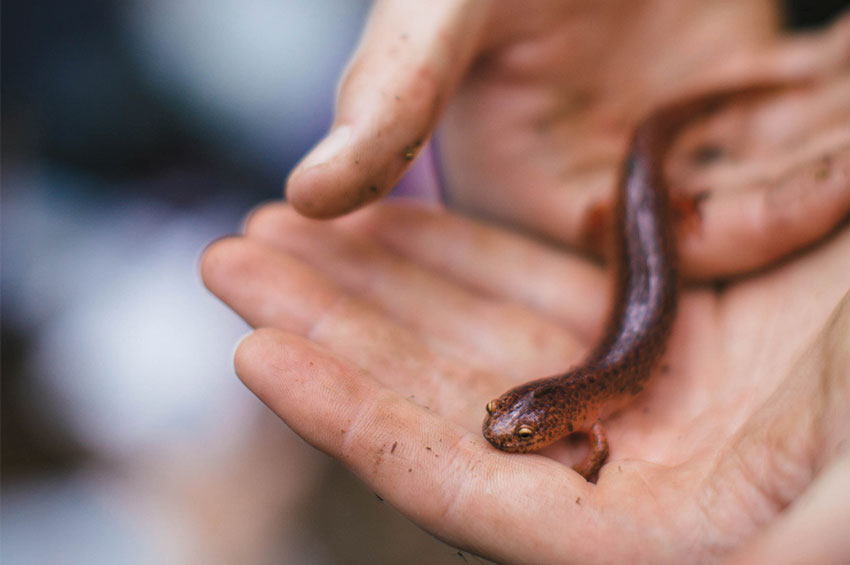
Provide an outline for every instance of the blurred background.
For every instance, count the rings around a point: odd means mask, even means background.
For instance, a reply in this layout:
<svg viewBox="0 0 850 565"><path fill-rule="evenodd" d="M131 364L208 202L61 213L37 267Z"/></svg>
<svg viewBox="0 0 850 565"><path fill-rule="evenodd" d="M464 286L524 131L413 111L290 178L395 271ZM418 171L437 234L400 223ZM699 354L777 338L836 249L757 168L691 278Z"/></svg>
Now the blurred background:
<svg viewBox="0 0 850 565"><path fill-rule="evenodd" d="M337 465L302 442L262 406L233 374L231 357L235 341L249 329L201 286L197 265L200 252L212 239L238 230L240 219L260 201L280 198L285 174L329 126L336 80L353 48L370 4L365 0L37 0L8 0L2 4L2 154L0 307L2 376L0 562L5 563L448 563L481 562L420 532ZM786 2L787 27L816 27L847 7L846 0Z"/></svg>

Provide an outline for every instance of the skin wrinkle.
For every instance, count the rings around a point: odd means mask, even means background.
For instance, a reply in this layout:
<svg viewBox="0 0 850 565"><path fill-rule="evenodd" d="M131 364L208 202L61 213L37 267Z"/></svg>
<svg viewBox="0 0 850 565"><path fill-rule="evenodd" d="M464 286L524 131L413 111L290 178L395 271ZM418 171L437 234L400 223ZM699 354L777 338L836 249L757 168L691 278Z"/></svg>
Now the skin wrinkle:
<svg viewBox="0 0 850 565"><path fill-rule="evenodd" d="M776 233L776 230L780 230L795 226L794 217L798 212L800 200L816 197L818 191L828 190L830 183L826 182L817 182L813 187L808 184L802 185L798 177L812 175L811 169L820 166L817 158L814 162L810 161L798 164L795 168L789 171L779 180L769 184L769 188L763 192L765 210L762 216L764 225L761 229L766 233ZM841 152L846 148L839 148L835 153ZM772 255L776 253L775 249L770 249ZM809 190L802 190L803 186Z"/></svg>
<svg viewBox="0 0 850 565"><path fill-rule="evenodd" d="M468 431L473 430L472 419L467 416L469 408L469 406L457 400L460 385L444 381L445 375L439 373L435 371L425 371L428 381L420 384L430 390L435 390L429 396L422 400L427 404L420 404L420 406L430 411L432 406L440 406L444 409L440 411L435 411L443 416L452 418L456 421L464 422L463 427Z"/></svg>
<svg viewBox="0 0 850 565"><path fill-rule="evenodd" d="M665 466L649 463L643 463L631 464L627 461L612 462L609 466L615 468L610 471L620 473L619 469L624 469L623 473L630 473L630 480L639 480L639 486L635 486L631 489L649 497L651 504L644 504L643 508L661 509L665 506L661 503L667 498L652 487L652 481L647 479L645 471L652 471L653 473L666 472ZM658 522L666 523L668 528L675 530L678 522L673 513L658 512L652 511L646 519L648 524L653 524L640 534L642 539L646 537L647 531L659 531ZM607 510L614 514L619 513L619 501L615 501ZM655 539L658 547L663 547L669 544L669 540L664 540L662 536ZM600 488L599 482L595 488ZM680 536L673 539L682 539ZM639 541L634 545L639 545Z"/></svg>
<svg viewBox="0 0 850 565"><path fill-rule="evenodd" d="M846 85L839 80L834 80L813 92L810 86L806 84L806 92L802 96L794 92L778 98L772 103L756 110L752 117L753 129L766 135L762 136L770 141L762 146L751 144L753 155L762 156L769 150L777 147L793 151L801 142L805 143L811 135L824 129L824 125L834 124L833 118L847 112ZM835 90L844 91L844 97L835 97Z"/></svg>
<svg viewBox="0 0 850 565"><path fill-rule="evenodd" d="M833 151L837 144L847 137L846 128L838 127L829 130L819 129L816 136L813 132L808 138L799 134L788 147L775 148L770 152L744 156L734 155L721 162L716 166L693 170L686 173L677 171L677 178L682 177L679 182L686 186L703 184L711 185L715 192L722 190L724 194L734 194L749 185L769 184L774 183L789 175L789 172L811 161L816 161L824 151ZM728 150L728 142L722 141L723 146ZM682 169L686 168L684 163L678 163ZM783 158L775 158L778 151Z"/></svg>
<svg viewBox="0 0 850 565"><path fill-rule="evenodd" d="M420 515L417 521L430 529L442 533L443 538L451 541L454 537L452 530L445 528L445 524L452 524L452 512L462 504L466 505L467 501L462 494L474 475L471 471L473 459L470 455L481 451L481 442L468 432L459 433L455 440L449 444L437 446L428 445L432 448L426 451L426 456L429 461L424 465L434 465L434 459L438 460L437 464L438 470L434 474L439 477L439 488L437 489L441 496L440 502L425 515ZM412 447L421 450L427 447L423 444L419 444ZM468 515L467 511L462 511L460 515ZM453 454L450 458L443 457L447 454ZM470 463L461 464L464 460Z"/></svg>
<svg viewBox="0 0 850 565"><path fill-rule="evenodd" d="M818 380L818 390L819 394L815 395L816 401L815 417L814 427L820 437L827 437L827 428L825 424L830 411L830 399L837 397L841 394L840 388L841 380L834 384L832 379L824 377ZM826 373L823 360L831 358L825 345L819 348L821 355L814 356L809 362L818 365L817 369L812 369L813 374L822 374ZM812 469L817 476L824 467L824 457L817 457ZM839 308L846 309L850 292L844 298ZM834 329L837 320L833 319L828 327L830 330ZM827 452L826 458L831 455Z"/></svg>
<svg viewBox="0 0 850 565"><path fill-rule="evenodd" d="M452 502L451 507L446 509L442 516L446 522L440 524L441 531L446 532L445 524L452 524L452 516L474 516L480 513L483 509L475 506L475 485L481 483L480 478L471 473L456 494L456 500ZM488 553L487 548L492 545L492 539L495 528L484 531L477 531L464 540L459 538L454 531L447 532L446 537L450 540L458 540L454 544L475 554L484 555ZM470 510L464 510L463 508L469 506L470 502L466 497L466 492L473 493ZM472 469L479 465L486 468L488 464L482 464L482 459L477 459L471 468Z"/></svg>
<svg viewBox="0 0 850 565"><path fill-rule="evenodd" d="M696 194L708 190L709 198L739 198L749 192L767 193L774 188L790 182L794 175L799 175L809 168L819 168L824 152L833 153L840 152L842 148L837 144L847 137L844 131L832 136L825 136L809 142L792 152L786 152L780 162L775 157L759 159L754 157L741 164L726 164L722 167L704 170L686 170L674 172L675 183L683 193ZM776 210L787 213L789 210ZM809 182L810 178L802 177Z"/></svg>
<svg viewBox="0 0 850 565"><path fill-rule="evenodd" d="M354 290L360 296L368 296L371 302L373 297L380 297L382 287L404 273L399 271L409 271L412 265L392 249L385 248L380 242L382 255L371 249L372 245L366 245L365 241L350 238L346 233L346 241L341 242L345 255L362 255L362 259L353 262L358 265L369 260L374 260L387 265L387 269L395 272L388 274L386 282L379 271L374 269L368 270L369 276L353 280L343 274L349 290ZM464 357L463 352L469 349L467 345L459 344L450 331L439 339L434 339L429 333L427 342L440 352L444 352L460 361L470 362L469 356ZM478 318L494 317L499 318L504 313L509 314L514 310L510 305L499 303L481 303L481 311L475 314ZM411 318L392 305L388 307L377 304L383 312L387 313L402 325L419 332L423 329L418 325L411 325ZM327 266L315 260L315 256L301 248L301 244L292 246L293 240L291 236L287 240L287 247L292 250L300 257L318 267ZM303 233L305 243L317 235L313 232L314 226L293 221L296 232ZM428 284L439 281L432 272L422 270L422 275ZM456 293L464 292L458 297L465 299L472 295L457 287ZM477 360L483 369L488 367L486 360L493 355ZM350 272L351 266L347 265L343 273ZM554 328L546 328L547 337ZM258 232L259 237L267 237ZM292 219L290 213L286 219ZM570 336L561 336L562 340ZM346 263L352 262L346 258Z"/></svg>
<svg viewBox="0 0 850 565"><path fill-rule="evenodd" d="M707 487L693 498L696 510L702 516L702 520L696 520L700 524L701 534L697 539L710 540L715 540L707 544L704 541L702 550L716 555L722 553L724 549L729 547L728 537L716 523L716 509L712 502L712 491L713 487Z"/></svg>
<svg viewBox="0 0 850 565"><path fill-rule="evenodd" d="M826 324L824 332L826 339L818 349L819 355L809 355L805 361L817 366L810 371L820 375L816 407L813 428L822 443L833 442L830 431L825 424L828 420L829 413L847 406L846 400L850 393L850 356L847 351L846 341L850 331L850 290L843 297ZM818 475L830 459L837 457L841 452L846 450L846 439L841 439L845 444L844 450L835 450L823 449L823 455L814 460L813 471ZM846 421L847 413L838 417L836 421ZM845 407L844 412L849 412Z"/></svg>
<svg viewBox="0 0 850 565"><path fill-rule="evenodd" d="M371 309L372 304L368 304L361 299L357 299L349 296L343 292L337 291L336 296L333 300L332 304L325 308L320 316L314 318L305 335L310 339L321 341L328 341L323 339L319 339L320 332L327 326L334 327L335 323L334 321L338 319L346 320L350 317L345 312L351 309L358 310Z"/></svg>
<svg viewBox="0 0 850 565"><path fill-rule="evenodd" d="M674 511L681 503L681 499L675 495L675 489L682 478L668 482L664 485L670 490L666 493L669 502L645 520L656 520L656 515L666 519L666 525L675 533L673 539L681 541L682 551L678 554L689 555L697 555L711 552L706 550L704 540L708 534L706 509L701 504L699 497L691 497L689 506L678 514ZM693 460L688 463L669 467L664 472L671 477L675 477L675 473L679 472L680 476L698 473L700 468L704 468L701 462L697 460ZM672 548L668 548L670 555L675 555ZM658 541L663 544L665 543L662 536Z"/></svg>
<svg viewBox="0 0 850 565"><path fill-rule="evenodd" d="M470 389L475 390L481 387L477 384L481 381L480 373L476 371L466 371L451 360L435 356L432 363L425 364L422 371L414 370L417 376L417 386L428 391L426 396L417 395L413 403L424 408L435 406L441 406L440 414L451 419L464 422L463 427L469 431L478 431L477 415L472 418L469 404L458 400L464 393L469 394ZM479 394L481 400L478 404L483 403L484 396ZM465 374L471 378L457 377Z"/></svg>
<svg viewBox="0 0 850 565"><path fill-rule="evenodd" d="M357 289L361 295L373 295L380 294L374 291L381 288L382 280L382 273L377 269L369 270L369 275L364 280L362 285ZM357 250L368 258L379 256L374 249L369 247L365 242L357 240L349 239L346 243L346 248L349 241L356 246ZM394 263L393 258L386 259L382 258L381 263ZM401 323L397 316L392 317Z"/></svg>
<svg viewBox="0 0 850 565"><path fill-rule="evenodd" d="M797 415L798 423L786 436L778 438L780 449L772 450L767 460L770 467L770 474L773 478L768 487L768 494L783 508L789 504L805 486L813 481L816 475L814 467L815 458L819 441L816 420L818 415L810 411ZM817 404L816 395L809 382L804 381L791 389L786 388L776 393L782 395L781 401L788 403L787 397L803 395ZM794 371L798 373L802 372L801 364L796 362ZM822 375L817 377L818 381L822 380Z"/></svg>
<svg viewBox="0 0 850 565"><path fill-rule="evenodd" d="M812 479L811 471L804 472L802 477L792 470L800 466L793 460L806 460L806 454L788 453L789 443L798 443L793 437L780 444L784 449L771 449L764 457L753 453L751 445L754 441L747 430L754 425L751 420L734 438L724 457L714 465L714 471L709 474L710 480L704 493L713 492L716 481L723 480L726 485L730 484L728 478L729 466L739 474L742 482L757 493L765 504L771 506L764 515L772 517L792 500L801 487L782 486L783 477L789 477L792 484L804 485ZM805 382L802 389L789 382L787 376L781 388L765 401L765 405L772 407L771 414L765 416L763 407L756 415L757 421L766 417L774 418L778 417L779 409L775 404L777 398L781 401L790 396L806 394ZM815 435L816 425L794 426L794 438L802 433L808 437L802 440L802 445L809 445L812 450L816 441ZM699 506L708 519L716 523L716 516L709 514L707 508L715 505L704 504L704 495L696 498ZM770 470L763 473L756 472L752 466L755 460L764 461ZM750 519L754 526L765 522L770 518L761 517L759 512L750 514ZM756 478L761 475L779 477L781 479L772 481L773 487L764 484ZM761 435L772 428L763 424L755 435ZM753 508L749 498L744 498L741 508ZM739 450L746 445L750 445L745 457ZM791 376L800 369L798 362L796 371L792 369ZM734 484L743 484L737 480ZM734 458L730 464L729 457ZM781 463L784 459L788 464Z"/></svg>
<svg viewBox="0 0 850 565"><path fill-rule="evenodd" d="M323 341L317 337L321 331L338 313L345 306L350 306L353 300L344 293L339 293L334 299L332 303L320 314L313 319L309 324L303 335L306 339L320 343Z"/></svg>
<svg viewBox="0 0 850 565"><path fill-rule="evenodd" d="M320 270L327 266L317 259L316 255L310 252L309 247L312 240L318 234L317 230L327 229L327 226L307 223L301 218L297 217L289 209L283 209L276 224L276 228L270 230L269 236L256 234L261 238L271 242L278 241L277 247L284 248ZM375 261L378 256L369 246L358 240L335 238L326 242L327 249L333 251L332 258L340 257L351 258L350 263L359 264ZM357 270L357 278L352 280L351 275L353 271L349 268L339 277L346 286L346 290L355 292L361 297L369 291L379 288L378 281L381 273L377 269L367 270L361 269ZM293 233L298 234L299 238L293 238Z"/></svg>
<svg viewBox="0 0 850 565"><path fill-rule="evenodd" d="M438 512L437 523L452 523L451 517L453 512L460 507L458 517L468 516L470 512L466 511L466 498L462 496L474 476L471 470L475 460L468 454L481 451L483 447L477 439L473 440L471 434L467 433L460 436L443 450L443 454L447 453L452 455L449 459L444 459L440 462L446 472L441 473L440 491L446 494L442 509ZM451 485L452 489L447 489L445 485ZM461 477L459 482L454 478Z"/></svg>
<svg viewBox="0 0 850 565"><path fill-rule="evenodd" d="M784 505L781 501L776 499L769 485L765 484L761 479L769 474L763 468L773 468L772 461L773 450L762 449L758 456L752 453L751 441L746 440L746 432L739 432L735 446L730 447L726 460L720 463L718 475L726 479L726 484L734 485L738 488L728 489L730 493L734 491L736 496L742 503L739 507L746 509L746 513L753 526L757 526L763 523L782 509ZM767 509L763 511L757 510L749 495L748 486ZM737 480L729 480L730 472L736 475ZM755 469L757 464L763 469ZM725 471L724 466L732 468Z"/></svg>
<svg viewBox="0 0 850 565"><path fill-rule="evenodd" d="M533 313L505 303L493 302L484 302L467 306L468 315L477 319L473 329L463 326L454 329L440 326L424 328L417 326L416 330L430 329L428 343L433 343L437 349L457 361L485 371L491 371L497 368L507 376L517 379L529 374L527 364L512 364L506 367L498 361L504 353L500 350L490 347L487 340L479 344L476 334L472 333L480 324L489 322L500 328L514 328L516 332L506 331L506 334L514 333L518 341L517 346L544 351L548 348L543 345L548 345L550 350L558 349L575 352L581 349L572 335L559 326L542 325L533 317ZM458 340L460 331L464 332L463 341ZM534 336L539 336L540 340L534 340Z"/></svg>
<svg viewBox="0 0 850 565"><path fill-rule="evenodd" d="M240 253L243 247L243 241L235 237L231 237L226 239L220 240L219 244L209 250L206 257L212 261L206 261L202 271L205 277L212 280L225 281L234 276L246 277L250 280L257 278L262 279L264 265L254 260L258 253L263 252L262 244L251 247L248 253ZM276 317L280 314L275 309L276 303L268 302L252 317L246 318L249 323ZM306 322L302 316L294 316L290 317L296 323L290 324L289 329L296 329L291 326L299 327ZM211 289L220 296L226 290L219 285L212 285ZM239 302L244 303L248 301L244 295Z"/></svg>
<svg viewBox="0 0 850 565"><path fill-rule="evenodd" d="M392 338L404 343L396 343L408 351L408 355L399 358L390 355L386 350L369 345L365 347L359 347L345 354L338 351L338 354L343 355L352 362L365 370L370 363L378 362L404 374L406 381L410 381L414 375L432 374L425 369L431 367L434 356L428 347L424 346L403 328L393 327L391 322L386 325L375 319L373 324L360 324L356 329L363 331L373 331L376 336L381 337L377 341L382 342L384 337L391 338L386 334L392 334ZM339 334L333 331L351 319L362 318L367 315L372 322L374 312L370 306L357 299L342 295L343 303L333 312L328 312L322 316L323 320L322 327L330 327L329 333L321 336L316 332L312 337L321 343L331 346L339 340ZM329 314L334 314L339 322L329 323L330 319ZM363 339L361 334L357 339Z"/></svg>
<svg viewBox="0 0 850 565"><path fill-rule="evenodd" d="M392 218L393 228L389 232L373 231L382 243L394 251L402 250L406 256L413 254L418 259L438 271L461 271L467 265L457 266L452 259L447 260L444 254L434 257L423 258L415 248L409 247L411 243L409 238L400 240L398 230L406 226L416 228L410 237L414 243L421 229L429 227L424 224L420 229L419 224L408 226L407 217L397 219ZM484 247L499 245L506 251L510 250L511 255L509 259L517 263L516 273L527 272L526 264L522 262L522 257L533 257L533 262L539 262L549 258L548 249L543 253L538 246L531 248L531 240L513 241L506 245L501 239L494 240L489 230L477 225L476 237L472 239L477 242L469 246L468 253L476 253L479 248L484 252ZM546 299L549 295L540 290L529 293L528 286L524 285L518 289L524 291L523 302L537 313L548 317L557 324L565 326L566 330L577 335L581 341L588 332L587 324L579 320L552 314L551 304L546 303ZM489 295L498 296L506 291L502 288L489 288L478 282L471 281L466 278L456 278L455 281L474 291L485 292ZM452 224L447 228L456 231L466 226L460 218L452 218ZM588 272L581 272L580 281L598 273L595 269L591 271L587 266L581 265ZM563 269L574 268L577 258L568 257L569 261L564 263ZM591 284L581 283L581 287L576 287L575 291L579 293ZM515 294L515 286L511 285L511 292ZM531 264L527 267L535 270L535 265ZM599 272L600 282L603 278Z"/></svg>
<svg viewBox="0 0 850 565"><path fill-rule="evenodd" d="M351 454L358 450L362 450L364 445L370 445L371 430L375 422L381 420L381 414L385 413L383 406L387 404L394 405L397 398L397 394L385 389L381 389L367 402L361 403L351 419L345 434L341 434L343 437L340 443L339 453L344 461L359 460ZM370 478L375 479L377 474Z"/></svg>
<svg viewBox="0 0 850 565"><path fill-rule="evenodd" d="M729 490L743 503L739 506L744 509L754 528L761 526L783 509L785 505L781 500L777 500L771 487L763 482L762 478L770 474L764 470L773 467L771 455L771 451L762 448L763 453L756 457L751 446L744 454L741 449L732 448L732 458L735 464L734 469L741 478L737 481L730 482L736 487ZM753 498L759 499L754 503ZM754 492L756 497L751 496Z"/></svg>
<svg viewBox="0 0 850 565"><path fill-rule="evenodd" d="M480 320L491 320L500 327L515 325L507 320L514 319L523 333L519 337L539 335L543 337L551 346L576 352L584 349L584 344L577 340L560 325L542 326L537 320L535 312L501 300L495 300L488 302L476 302L470 314ZM474 347L472 353L463 353L469 350L469 341L472 337L466 338L462 344L458 342L452 330L437 325L426 332L429 344L457 359L487 369L494 367L493 363L486 362L499 352L483 350L479 347ZM362 295L366 286L365 294L380 296L375 290L380 290L402 274L398 271L411 271L411 262L394 249L378 242L387 258L381 257L380 264L388 264L388 268L397 272L387 275L388 281L377 283L379 277L376 270L370 280L375 283L367 286L359 282L353 287ZM411 325L411 315L392 306L382 309L402 324L416 331L423 331L421 324ZM467 300L473 295L471 287L461 284L445 289L458 297L458 301ZM440 280L437 273L417 267L414 272L421 271L421 277L430 285ZM526 328L521 318L517 319L517 315L528 318L531 327ZM377 253L369 252L364 257L377 257Z"/></svg>
<svg viewBox="0 0 850 565"><path fill-rule="evenodd" d="M413 403L430 411L432 406L443 406L448 408L443 415L447 417L457 418L459 412L467 407L462 405L454 407L452 403L445 402L445 398L456 399L459 386L452 381L445 378L452 374L443 372L441 368L435 367L438 363L439 356L433 356L434 362L422 360L421 364L418 360L413 362L414 367L404 368L408 374L405 378L406 382L415 380L419 388L428 391L426 395L419 394Z"/></svg>
<svg viewBox="0 0 850 565"><path fill-rule="evenodd" d="M237 351L236 364L237 374L257 395L264 403L277 412L278 408L275 398L293 401L314 390L316 383L322 381L322 377L317 377L314 373L320 370L313 362L309 362L311 378L306 379L298 375L303 371L294 371L304 366L303 352L291 353L296 350L291 347L276 348L271 359L282 358L279 363L271 363L281 372L277 374L272 373L269 378L263 378L255 382L251 377L250 371L246 372L242 362L244 351L241 346ZM299 430L298 422L293 423L284 419L291 427L312 445L323 451L333 451L333 442L339 438L335 433L321 437L305 437L304 430ZM315 350L321 351L324 363L328 363L340 372L347 372L347 368L337 360L329 356L320 346L312 345ZM277 330L258 328L252 336L248 344L259 344L264 335L275 335ZM349 394L352 388L350 382L344 382L334 387L323 386L323 393L339 390ZM297 386L293 387L288 384L294 381ZM329 372L334 369L324 369Z"/></svg>
<svg viewBox="0 0 850 565"><path fill-rule="evenodd" d="M457 383L468 383L483 380L475 370L461 370L457 364L438 355L434 355L427 363L423 358L422 364L418 360L410 370L428 378L427 383L421 383L426 389L431 390L432 394L420 400L429 405L436 406L442 404L452 404L440 399L457 397ZM350 318L350 309L360 310L364 308L369 309L367 305L358 300L341 293L330 307L326 308L305 331L305 338L331 346L334 340L322 332L327 328L334 328L338 326L337 320L346 320ZM363 367L363 363L350 356L345 356L357 365ZM466 375L470 378L447 378L447 375ZM419 371L419 368L429 367L434 370ZM460 409L466 409L466 406L459 406ZM493 379L484 379L489 383ZM427 348L422 353L426 354Z"/></svg>
<svg viewBox="0 0 850 565"><path fill-rule="evenodd" d="M755 523L749 515L750 522L746 532L740 522L740 517L748 512L737 505L733 506L723 504L723 499L732 498L741 500L745 506L750 501L739 493L732 494L733 483L728 472L721 474L719 470L720 463L725 464L730 457L738 457L727 450L718 453L718 460L706 476L705 485L701 487L695 499L705 518L704 525L710 527L715 541L705 549L718 555L726 553L733 548L755 528ZM720 508L735 508L735 515L722 515L716 510Z"/></svg>
<svg viewBox="0 0 850 565"><path fill-rule="evenodd" d="M776 476L772 490L775 498L783 507L787 506L802 489L813 481L816 475L813 462L816 454L814 449L815 437L809 432L810 437L796 439L793 446L777 456L773 462L772 469ZM812 461L801 465L800 461Z"/></svg>
<svg viewBox="0 0 850 565"><path fill-rule="evenodd" d="M400 400L397 395L389 391L378 392L378 396L373 401L361 404L355 414L349 420L345 436L340 443L340 456L345 462L358 460L356 446L360 445L369 444L368 440L363 441L362 437L371 438L370 430L374 427L374 423L379 421L383 418L382 414L394 413L394 408ZM379 462L374 456L379 455L380 447L369 459L375 463L372 475L369 480L371 482L378 479L379 471L387 461L383 457ZM455 443L461 444L468 440L471 445L482 443L473 439L467 434L462 434ZM282 379L292 372L278 366ZM451 473L441 473L440 475L447 481L452 477ZM459 469L454 476L466 476L463 469ZM444 460L438 464L443 467L451 467ZM453 445L446 450L442 452L453 452ZM439 514L444 517L447 512L443 510ZM443 487L444 492L449 490ZM458 467L457 463L453 464Z"/></svg>
<svg viewBox="0 0 850 565"><path fill-rule="evenodd" d="M504 510L498 521L492 524L493 528L486 530L478 526L477 531L487 538L514 538L518 532L523 532L523 537L501 554L493 557L498 561L526 563L530 552L545 551L536 555L541 562L555 562L563 560L565 553L552 553L552 548L547 548L546 541L554 536L569 540L570 545L576 545L576 538L594 537L602 539L604 537L595 526L605 527L582 507L585 517L581 524L577 524L574 531L565 532L557 525L571 522L570 512L575 512L573 501L577 496L583 500L590 500L590 494L585 486L573 484L572 488L553 488L553 478L565 472L559 468L553 473L547 462L537 459L519 476L515 473L508 472L507 460L502 459L502 463L494 464L498 471L497 477L484 479L496 482L503 490L508 482L520 495L510 499L506 509L499 500L490 499L482 511L496 512L500 509ZM535 508L546 498L558 501L562 504L547 504L552 510L546 527L522 531L522 523L517 521L517 516L523 516L529 507ZM586 553L568 549L566 553L572 562L586 562L589 558ZM533 480L529 481L521 480L527 476ZM538 465L545 468L535 472Z"/></svg>

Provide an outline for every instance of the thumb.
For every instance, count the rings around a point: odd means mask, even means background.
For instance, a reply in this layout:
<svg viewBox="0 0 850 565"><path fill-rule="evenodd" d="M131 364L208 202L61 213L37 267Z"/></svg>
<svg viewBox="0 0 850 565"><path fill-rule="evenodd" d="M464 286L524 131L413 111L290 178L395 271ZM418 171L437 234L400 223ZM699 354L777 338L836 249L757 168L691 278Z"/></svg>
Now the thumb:
<svg viewBox="0 0 850 565"><path fill-rule="evenodd" d="M438 2L408 2L401 0L379 0L374 6L357 50L349 64L339 88L335 119L329 133L296 167L287 181L286 194L293 207L306 216L324 218L345 214L389 192L431 134L451 92L473 58L486 17L487 5L479 0L442 0Z"/></svg>

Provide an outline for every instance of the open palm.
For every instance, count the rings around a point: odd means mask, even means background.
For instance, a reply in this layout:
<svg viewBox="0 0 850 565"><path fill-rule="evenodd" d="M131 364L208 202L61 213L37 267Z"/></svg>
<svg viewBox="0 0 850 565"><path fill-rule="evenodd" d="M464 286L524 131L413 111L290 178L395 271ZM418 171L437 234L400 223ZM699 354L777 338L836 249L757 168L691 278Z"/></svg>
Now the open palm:
<svg viewBox="0 0 850 565"><path fill-rule="evenodd" d="M686 287L666 358L634 402L606 422L612 452L595 485L586 482L567 465L581 457L581 446L562 442L542 454L518 455L496 451L479 432L486 402L518 382L563 371L580 360L602 328L608 297L605 269L585 259L516 234L435 209L396 203L378 205L332 223L304 219L282 203L264 206L250 216L244 235L218 241L205 252L202 270L207 286L258 330L243 341L236 353L236 371L247 385L307 441L345 463L376 492L424 528L448 542L498 560L546 562L639 559L647 561L708 559L724 555L805 518L792 502L802 497L815 500L849 466L837 447L848 438L850 364L843 341L850 327L850 309L845 293L850 285L850 229L845 228L806 252L768 270L725 286Z"/></svg>

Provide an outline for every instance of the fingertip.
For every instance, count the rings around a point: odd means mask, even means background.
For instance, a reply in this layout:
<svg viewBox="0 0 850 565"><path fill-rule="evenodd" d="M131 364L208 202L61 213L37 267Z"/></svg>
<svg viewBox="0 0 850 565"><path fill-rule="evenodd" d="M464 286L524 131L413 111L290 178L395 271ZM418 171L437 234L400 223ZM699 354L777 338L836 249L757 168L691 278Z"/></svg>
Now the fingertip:
<svg viewBox="0 0 850 565"><path fill-rule="evenodd" d="M360 165L360 160L355 157L338 156L333 162L320 164L304 169L297 169L286 183L286 198L295 210L304 216L315 219L331 219L351 212L377 199L391 188L385 180L372 178Z"/></svg>
<svg viewBox="0 0 850 565"><path fill-rule="evenodd" d="M225 276L233 256L231 252L235 247L239 245L240 237L232 235L227 235L216 239L209 243L201 253L199 260L199 269L202 281L207 288L212 292L217 295L218 284Z"/></svg>
<svg viewBox="0 0 850 565"><path fill-rule="evenodd" d="M305 171L321 164L325 164L330 162L342 153L350 143L352 135L352 128L348 123L334 127L323 140L318 143L296 167L290 178L296 177L300 172Z"/></svg>
<svg viewBox="0 0 850 565"><path fill-rule="evenodd" d="M362 204L366 195L363 191L352 191L349 187L357 183L357 166L361 163L359 158L350 156L352 139L352 127L349 123L334 127L296 166L289 176L285 184L285 198L300 213L305 216L318 219L331 218L342 214Z"/></svg>
<svg viewBox="0 0 850 565"><path fill-rule="evenodd" d="M245 364L245 360L251 358L251 349L254 345L250 343L255 330L252 330L240 337L234 346L233 355L234 370L241 380L244 373Z"/></svg>
<svg viewBox="0 0 850 565"><path fill-rule="evenodd" d="M353 211L389 193L427 142L453 89L472 60L481 36L488 11L483 5L461 1L432 4L377 2L359 46L341 80L337 98L334 128L293 171L286 183L286 197L295 209L304 216L320 219L337 217Z"/></svg>
<svg viewBox="0 0 850 565"><path fill-rule="evenodd" d="M390 120L397 124L393 127L370 124L360 125L345 146L325 160L317 160L312 153L293 171L286 183L286 199L294 209L304 216L316 219L330 219L350 213L388 194L396 185L424 145L435 123L430 123L420 126L417 134L404 133L409 127L410 116L402 112ZM331 154L322 148L323 141L318 150L322 158Z"/></svg>
<svg viewBox="0 0 850 565"><path fill-rule="evenodd" d="M220 247L221 242L225 241L232 237L230 234L218 237L209 242L202 250L198 258L198 269L203 281L206 283L208 274L213 271L218 261L218 250Z"/></svg>
<svg viewBox="0 0 850 565"><path fill-rule="evenodd" d="M294 207L305 216L318 218L333 217L339 200L334 194L347 179L347 175L339 177L335 183L327 173L338 167L339 163L348 157L344 154L348 152L352 134L351 126L346 124L334 127L325 138L316 145L302 160L290 174L285 186L285 196Z"/></svg>
<svg viewBox="0 0 850 565"><path fill-rule="evenodd" d="M269 352L273 351L280 343L280 331L272 328L259 328L249 332L240 338L234 349L234 368L237 376L253 391L258 361L267 359Z"/></svg>
<svg viewBox="0 0 850 565"><path fill-rule="evenodd" d="M289 207L285 202L277 201L269 201L257 205L247 212L242 221L240 228L240 233L249 235L255 230L257 225L266 225L270 219L278 216L284 213Z"/></svg>

